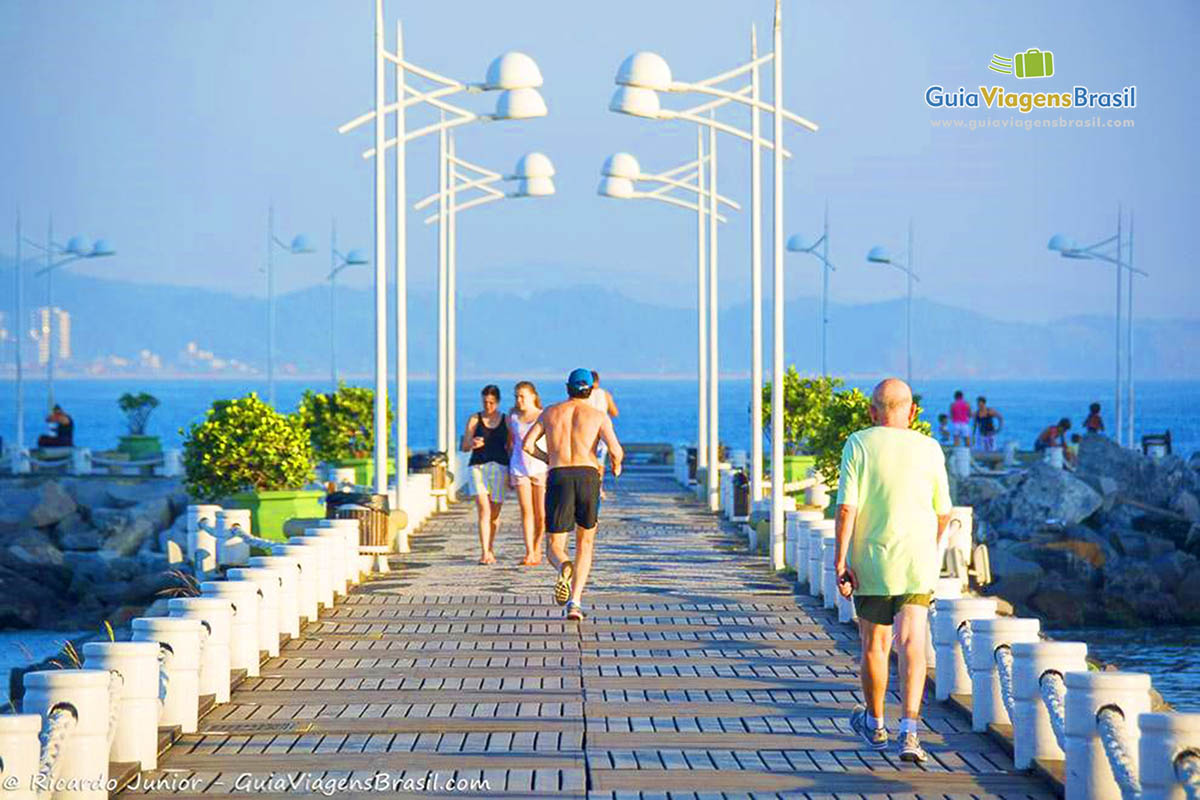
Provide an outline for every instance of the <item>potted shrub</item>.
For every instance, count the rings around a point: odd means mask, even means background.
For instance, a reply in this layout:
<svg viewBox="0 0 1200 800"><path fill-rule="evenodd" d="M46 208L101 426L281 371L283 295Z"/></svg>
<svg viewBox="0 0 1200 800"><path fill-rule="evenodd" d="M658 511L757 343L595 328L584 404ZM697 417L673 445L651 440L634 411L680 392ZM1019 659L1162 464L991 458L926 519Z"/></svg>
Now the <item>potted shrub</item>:
<svg viewBox="0 0 1200 800"><path fill-rule="evenodd" d="M146 435L146 426L151 413L159 404L159 399L145 392L135 394L129 393L122 394L118 400L119 410L126 415L128 434L119 437L118 452L127 454L132 462L157 457L162 451L159 436Z"/></svg>
<svg viewBox="0 0 1200 800"><path fill-rule="evenodd" d="M354 468L356 484L370 486L374 479L374 460L372 456L374 437L374 390L363 387L350 387L340 382L335 393L319 393L308 389L304 392L297 411L298 417L308 436L317 459L330 466ZM394 422L394 413L389 405L387 412L389 426ZM389 457L389 471L395 471L394 459Z"/></svg>
<svg viewBox="0 0 1200 800"><path fill-rule="evenodd" d="M784 404L783 415L785 452L784 461L784 477L786 482L799 481L806 477L809 469L816 465L811 442L812 435L823 425L827 409L833 400L835 391L844 384L841 379L824 376L813 378L801 378L795 367L790 366L784 376ZM763 388L762 412L764 433L769 439L771 434L771 384L767 383Z"/></svg>
<svg viewBox="0 0 1200 800"><path fill-rule="evenodd" d="M313 479L314 457L307 433L296 417L281 414L253 393L241 398L215 402L203 421L192 425L185 440L183 457L187 490L191 498L251 510L253 534L263 538L283 540L283 523L290 518L323 516L323 492L302 488Z"/></svg>

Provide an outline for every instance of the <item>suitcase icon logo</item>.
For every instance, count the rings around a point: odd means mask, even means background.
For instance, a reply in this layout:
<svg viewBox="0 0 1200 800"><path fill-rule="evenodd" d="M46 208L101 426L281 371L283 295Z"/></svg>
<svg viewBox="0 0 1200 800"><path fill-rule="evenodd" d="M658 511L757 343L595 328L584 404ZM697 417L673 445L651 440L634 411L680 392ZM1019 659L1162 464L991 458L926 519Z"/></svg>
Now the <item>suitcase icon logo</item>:
<svg viewBox="0 0 1200 800"><path fill-rule="evenodd" d="M1043 51L1037 48L1031 48L1023 53L1018 53L1010 58L994 54L989 64L989 69L995 72L1014 75L1019 79L1051 77L1054 73L1054 60L1052 51Z"/></svg>

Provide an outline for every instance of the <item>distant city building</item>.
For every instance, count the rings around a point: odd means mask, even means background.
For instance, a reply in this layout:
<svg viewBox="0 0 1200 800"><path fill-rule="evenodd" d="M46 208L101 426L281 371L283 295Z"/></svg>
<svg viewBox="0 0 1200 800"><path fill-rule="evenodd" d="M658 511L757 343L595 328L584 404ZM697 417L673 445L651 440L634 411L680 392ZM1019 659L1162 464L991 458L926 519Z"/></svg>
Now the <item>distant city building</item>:
<svg viewBox="0 0 1200 800"><path fill-rule="evenodd" d="M51 320L54 319L53 332L56 339L56 360L62 361L69 360L71 356L71 318L69 312L58 307L51 308L45 306L32 309L32 329L33 337L37 342L38 365L45 365L49 362L51 342Z"/></svg>

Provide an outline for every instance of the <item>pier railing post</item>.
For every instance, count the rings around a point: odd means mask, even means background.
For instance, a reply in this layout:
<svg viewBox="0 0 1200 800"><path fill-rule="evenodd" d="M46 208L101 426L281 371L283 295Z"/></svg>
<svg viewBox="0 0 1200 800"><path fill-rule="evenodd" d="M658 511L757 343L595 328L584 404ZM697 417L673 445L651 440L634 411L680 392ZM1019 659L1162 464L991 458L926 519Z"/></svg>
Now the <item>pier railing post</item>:
<svg viewBox="0 0 1200 800"><path fill-rule="evenodd" d="M1003 648L1010 648L1014 642L1034 642L1038 640L1041 622L1035 618L995 617L990 619L979 619L972 622L971 672L972 686L972 728L977 732L986 732L989 724L1010 724L1010 719L997 666L997 651Z"/></svg>
<svg viewBox="0 0 1200 800"><path fill-rule="evenodd" d="M971 676L958 639L958 628L964 622L996 617L996 602L994 598L963 598L956 600L938 601L933 630L935 652L936 696L937 700L948 700L952 694L970 695L972 691Z"/></svg>
<svg viewBox="0 0 1200 800"><path fill-rule="evenodd" d="M1140 735L1137 720L1139 715L1150 711L1150 676L1146 674L1112 671L1072 672L1065 675L1066 690L1065 739L1065 800L1123 800L1123 795L1108 761L1097 721L1098 713L1107 708L1117 709L1124 718L1121 727L1125 742L1136 759Z"/></svg>
<svg viewBox="0 0 1200 800"><path fill-rule="evenodd" d="M1200 713L1143 713L1137 718L1140 731L1139 754L1139 768L1142 790L1142 800L1191 800L1184 788L1183 780L1187 779L1187 773L1200 768Z"/></svg>
<svg viewBox="0 0 1200 800"><path fill-rule="evenodd" d="M1038 760L1062 760L1064 753L1058 742L1049 713L1042 699L1040 680L1049 671L1061 674L1087 671L1087 648L1085 643L1046 640L1012 643L1014 707L1013 715L1014 763L1017 768L1029 768Z"/></svg>
<svg viewBox="0 0 1200 800"><path fill-rule="evenodd" d="M168 600L168 612L171 617L198 619L208 626L208 634L200 664L199 691L201 695L212 694L216 703L229 703L231 662L230 645L233 621L233 607L227 599L210 597L176 597Z"/></svg>
<svg viewBox="0 0 1200 800"><path fill-rule="evenodd" d="M200 583L202 596L222 599L229 602L233 610L230 643L231 670L245 670L248 677L257 677L260 673L259 638L259 606L261 595L258 585L251 582L219 580Z"/></svg>
<svg viewBox="0 0 1200 800"><path fill-rule="evenodd" d="M195 619L163 617L143 617L132 620L133 641L154 642L168 652L165 669L167 678L166 693L159 716L159 725L179 725L183 733L195 733L198 727L199 689L199 670L204 629L200 621Z"/></svg>
<svg viewBox="0 0 1200 800"><path fill-rule="evenodd" d="M157 765L158 729L160 710L158 689L159 683L159 646L157 642L140 641L120 642L97 641L83 643L83 654L87 668L114 671L120 674L122 686L114 721L117 730L110 732L111 744L107 757L110 762L139 762L143 770L155 769Z"/></svg>

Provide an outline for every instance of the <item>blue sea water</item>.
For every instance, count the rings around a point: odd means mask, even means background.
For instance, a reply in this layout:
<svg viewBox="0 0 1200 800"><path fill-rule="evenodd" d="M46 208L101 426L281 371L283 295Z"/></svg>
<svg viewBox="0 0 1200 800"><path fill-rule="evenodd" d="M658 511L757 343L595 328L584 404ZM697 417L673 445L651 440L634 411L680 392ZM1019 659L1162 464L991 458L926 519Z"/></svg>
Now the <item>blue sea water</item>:
<svg viewBox="0 0 1200 800"><path fill-rule="evenodd" d="M123 392L149 391L163 403L151 416L147 433L160 435L166 447L180 446L180 430L199 420L214 400L238 396L253 390L266 397L266 382L253 380L165 380L115 379L111 380L59 380L55 387L55 399L76 419L76 443L97 450L114 448L125 424L115 402ZM1028 450L1039 430L1065 416L1080 428L1090 402L1101 402L1106 422L1112 427L1112 383L1104 381L937 381L919 382L914 389L922 396L926 419L935 424L937 414L947 409L956 389L962 389L969 400L982 393L1004 417L1005 427L998 437L1000 443L1012 439ZM693 442L696 428L696 385L694 380L616 379L604 381L622 409L616 428L623 440L646 442ZM1200 448L1200 381L1139 383L1136 401L1136 435L1171 430L1175 451L1186 456ZM725 379L720 382L720 437L733 449L749 449L749 381ZM427 448L434 444L436 384L431 380L414 380L409 383L410 447ZM44 381L26 382L26 436L29 441L48 429L45 422L47 395ZM327 389L327 382L277 381L277 406L283 410L294 410L305 388ZM478 391L489 379L459 380L456 429L479 404ZM0 434L9 442L15 431L13 381L0 389L6 411L0 412ZM539 386L546 402L563 396L562 383L541 381ZM511 396L511 383L498 381L506 404ZM869 383L850 381L850 385L870 392Z"/></svg>
<svg viewBox="0 0 1200 800"><path fill-rule="evenodd" d="M76 443L98 450L114 447L125 428L115 400L124 392L149 391L163 403L152 415L147 432L161 436L166 447L179 447L185 427L200 420L214 400L239 396L253 390L266 397L266 382L239 380L176 380L155 381L129 380L59 380L56 385L56 399L76 420ZM1040 429L1066 415L1079 427L1090 402L1102 402L1106 421L1111 425L1112 383L1105 381L927 381L915 385L931 422L947 408L956 389L962 389L970 400L982 393L1005 418L1000 444L1012 438L1026 450ZM1055 635L1088 641L1094 656L1127 669L1149 671L1165 697L1182 710L1200 711L1200 675L1193 666L1200 663L1200 628L1154 629L1064 631ZM688 380L615 379L604 382L621 408L616 427L622 440L648 442L693 442L696 428L696 383ZM1200 448L1200 382L1161 382L1138 384L1136 434L1171 430L1176 452L1186 456ZM725 379L720 384L720 439L734 449L749 449L749 386L746 380ZM409 384L410 446L427 449L434 443L436 384L430 380L414 380ZM18 644L28 647L36 658L54 651L68 634L36 631L0 633L0 675L29 659ZM31 439L45 429L46 390L44 382L26 383L26 436ZM306 387L327 390L326 383L287 380L277 382L278 406L285 411L294 409ZM478 389L490 380L459 380L457 427L478 405ZM10 441L15 428L13 383L0 387L0 434ZM557 400L563 393L559 381L540 381L544 401ZM511 382L498 381L506 404L511 396ZM869 383L849 381L850 385L869 391Z"/></svg>

